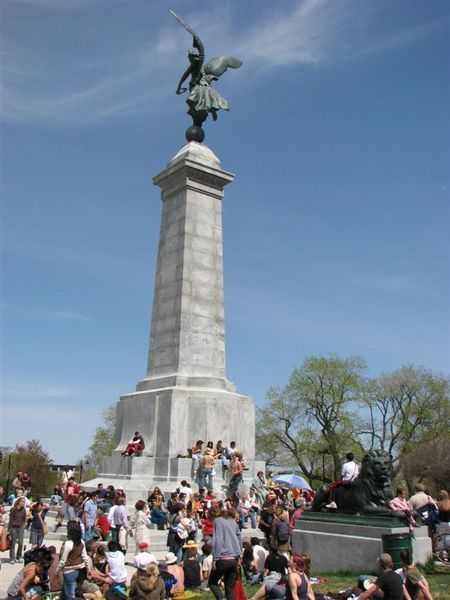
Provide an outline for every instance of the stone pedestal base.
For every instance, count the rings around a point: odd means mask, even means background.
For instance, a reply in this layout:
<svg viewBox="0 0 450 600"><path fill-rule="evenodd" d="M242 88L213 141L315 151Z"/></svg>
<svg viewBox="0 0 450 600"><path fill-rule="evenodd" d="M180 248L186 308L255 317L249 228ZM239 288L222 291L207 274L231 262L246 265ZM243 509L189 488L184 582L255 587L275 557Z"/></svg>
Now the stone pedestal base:
<svg viewBox="0 0 450 600"><path fill-rule="evenodd" d="M138 391L121 397L116 409L116 438L117 446L111 457L104 458L97 478L83 483L84 488L93 489L100 483L124 487L129 505L148 497L148 491L157 486L164 492L173 492L183 479L191 481L191 459L186 457L196 440L211 441L215 443L220 439L226 445L235 440L237 448L243 452L245 464L248 470L244 472L244 484L249 485L259 470L265 471L265 463L254 461L255 451L255 418L253 401L247 397L225 389L221 389L176 385L178 386ZM121 454L137 430L143 435L146 445L141 457L125 457ZM227 484L221 477L221 462L216 463L215 491L222 496ZM193 487L196 491L199 487L193 483Z"/></svg>
<svg viewBox="0 0 450 600"><path fill-rule="evenodd" d="M145 455L155 457L155 477L167 477L170 471L167 466L170 457L185 456L196 441L200 439L206 442L210 440L215 443L221 439L226 446L231 441L236 441L237 448L243 452L244 459L253 459L255 455L255 425L254 404L250 398L223 389L186 387L178 386L142 391L122 396L117 406L116 420L116 430L119 434L117 452L123 451L137 429L143 435L146 442Z"/></svg>
<svg viewBox="0 0 450 600"><path fill-rule="evenodd" d="M91 490L95 489L98 483L111 484L116 487L122 486L126 492L128 504L133 504L140 499L147 499L149 490L157 486L165 493L173 492L180 484L181 480L185 479L191 482L191 459L185 458L157 458L145 456L139 457L123 457L117 453L110 457L103 459L100 473L97 478L82 483L83 488ZM264 470L264 462L250 461L245 464L248 470L243 473L244 478L243 485L249 487L258 470ZM221 478L221 466L219 462L216 467L216 475L214 479L214 491L219 496L224 496L228 482ZM196 492L198 488L197 483L190 483Z"/></svg>
<svg viewBox="0 0 450 600"><path fill-rule="evenodd" d="M359 524L357 516L352 524L351 517L347 517L346 522L331 522L324 520L309 520L306 513L297 522L292 537L293 552L297 554L306 553L311 556L312 565L317 565L321 572L331 572L350 571L364 573L376 572L377 566L377 557L383 552L382 541L382 536L390 534L409 534L408 527L377 524L376 518L371 525L369 519L365 519L365 524ZM431 554L431 541L426 527L415 528L415 536L412 540L414 562L424 564Z"/></svg>

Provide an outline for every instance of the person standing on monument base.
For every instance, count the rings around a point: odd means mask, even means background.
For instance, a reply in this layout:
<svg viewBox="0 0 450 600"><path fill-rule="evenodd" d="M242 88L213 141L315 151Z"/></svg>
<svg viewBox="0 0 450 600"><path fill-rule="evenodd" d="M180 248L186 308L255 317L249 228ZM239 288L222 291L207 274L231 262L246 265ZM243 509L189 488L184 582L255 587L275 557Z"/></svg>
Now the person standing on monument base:
<svg viewBox="0 0 450 600"><path fill-rule="evenodd" d="M243 466L239 458L239 454L236 452L234 452L231 457L230 470L232 475L229 484L230 495L236 494L240 483L242 482L242 476Z"/></svg>
<svg viewBox="0 0 450 600"><path fill-rule="evenodd" d="M210 448L206 448L203 457L203 462L201 470L201 477L200 486L204 487L205 485L209 492L213 490L213 480L214 458L214 451Z"/></svg>
<svg viewBox="0 0 450 600"><path fill-rule="evenodd" d="M198 439L192 448L191 455L192 455L191 472L191 481L195 481L199 472L200 464L200 459L202 455L203 451L203 441Z"/></svg>

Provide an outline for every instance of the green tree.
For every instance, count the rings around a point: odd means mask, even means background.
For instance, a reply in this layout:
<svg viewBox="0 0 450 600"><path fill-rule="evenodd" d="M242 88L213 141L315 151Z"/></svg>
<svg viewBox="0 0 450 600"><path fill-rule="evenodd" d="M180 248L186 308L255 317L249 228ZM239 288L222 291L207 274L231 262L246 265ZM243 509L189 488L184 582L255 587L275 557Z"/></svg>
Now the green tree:
<svg viewBox="0 0 450 600"><path fill-rule="evenodd" d="M314 478L316 466L315 459L315 454L311 445L311 439L306 434L306 425L298 408L297 399L286 386L285 388L272 387L268 391L266 396L268 403L262 408L257 411L256 436L256 446L258 458L265 461L269 465L297 465L305 476L309 479Z"/></svg>
<svg viewBox="0 0 450 600"><path fill-rule="evenodd" d="M401 458L411 452L418 444L444 436L449 430L449 380L422 367L407 365L391 373L384 373L379 377L368 382L362 405L366 415L364 428L360 432L369 449L376 448L392 453L397 472L400 468Z"/></svg>
<svg viewBox="0 0 450 600"><path fill-rule="evenodd" d="M350 357L343 359L334 354L329 357L307 357L302 366L293 372L288 386L296 395L310 427L315 428L320 427L322 451L326 451L331 457L333 464L333 478L339 478L342 459L343 454L350 449L360 449L356 434L359 418L355 412L355 407L360 399L364 384L364 373L367 367L362 357Z"/></svg>
<svg viewBox="0 0 450 600"><path fill-rule="evenodd" d="M409 488L411 490L415 481L426 481L431 487L435 495L441 489L447 490L450 479L450 462L448 458L450 455L450 434L447 433L437 438L427 440L417 444L413 447L409 453L405 454L401 457L401 470L404 475Z"/></svg>
<svg viewBox="0 0 450 600"><path fill-rule="evenodd" d="M14 450L3 448L3 460L1 472L2 485L6 486L8 477L8 473L9 457L11 457L11 467L10 472L9 491L13 491L11 485L13 479L18 471L26 472L30 475L32 483L31 492L34 498L48 495L55 480L55 474L51 471L52 463L50 456L43 448L41 444L38 440L33 439L22 445L18 443Z"/></svg>
<svg viewBox="0 0 450 600"><path fill-rule="evenodd" d="M352 450L361 453L361 448L356 433L359 423L354 411L364 386L363 374L366 368L364 361L359 357L351 357L343 359L335 355L328 357L307 357L301 366L293 371L288 384L284 388L272 387L267 394L267 404L258 411L257 430L263 431L266 444L271 441L274 453L276 446L294 460L304 475L311 480L324 478L321 453L329 454L332 461L331 473L327 479L339 478L342 455L347 451Z"/></svg>
<svg viewBox="0 0 450 600"><path fill-rule="evenodd" d="M88 458L91 465L96 469L100 466L101 458L111 455L116 445L115 438L116 405L112 405L103 412L103 425L96 428L92 443L89 449L89 454Z"/></svg>

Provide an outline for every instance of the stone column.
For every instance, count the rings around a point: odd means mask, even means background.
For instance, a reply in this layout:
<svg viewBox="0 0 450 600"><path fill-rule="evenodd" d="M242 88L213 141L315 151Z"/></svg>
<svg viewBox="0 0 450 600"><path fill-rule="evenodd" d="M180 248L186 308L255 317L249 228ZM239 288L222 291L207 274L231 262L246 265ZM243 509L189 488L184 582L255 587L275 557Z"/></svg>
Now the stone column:
<svg viewBox="0 0 450 600"><path fill-rule="evenodd" d="M233 176L221 169L219 160L207 146L191 141L179 151L164 171L153 179L154 183L161 187L163 204L148 361L147 378L138 385L138 391L178 385L232 390L232 385L225 380L225 344L223 290L222 223L222 202L224 186L233 180Z"/></svg>
<svg viewBox="0 0 450 600"><path fill-rule="evenodd" d="M255 449L255 424L254 405L251 398L237 394L225 374L225 339L223 293L222 238L222 203L224 186L233 181L233 175L221 169L220 161L209 148L196 142L188 142L152 181L161 188L162 214L147 371L146 377L137 384L136 392L122 396L118 404L116 429L117 447L114 456L105 462L102 472L106 477L115 472L143 481L157 483L169 489L180 476L189 477L189 460L176 458L185 455L196 439L216 442L220 439L226 444L233 440L242 451L249 469L248 475L253 477ZM120 454L135 430L139 430L147 441L143 458L123 459Z"/></svg>

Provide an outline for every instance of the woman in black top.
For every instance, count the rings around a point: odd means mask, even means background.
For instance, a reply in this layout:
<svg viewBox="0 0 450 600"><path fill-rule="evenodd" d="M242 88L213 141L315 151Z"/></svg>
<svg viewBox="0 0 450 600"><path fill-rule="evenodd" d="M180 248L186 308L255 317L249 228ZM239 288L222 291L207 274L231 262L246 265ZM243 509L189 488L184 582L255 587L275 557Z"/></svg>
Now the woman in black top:
<svg viewBox="0 0 450 600"><path fill-rule="evenodd" d="M201 567L198 558L197 545L194 541L190 540L183 547L186 551L186 555L183 563L183 567L185 579L184 580L185 589L195 590L200 588L202 582Z"/></svg>
<svg viewBox="0 0 450 600"><path fill-rule="evenodd" d="M30 529L30 545L39 547L43 544L44 536L44 522L46 514L48 509L44 508L42 501L38 501L33 505L31 505L31 513L32 517Z"/></svg>
<svg viewBox="0 0 450 600"><path fill-rule="evenodd" d="M277 547L271 546L268 555L265 560L264 566L266 573L275 572L280 574L281 578L280 583L286 583L287 580L288 560L284 555L279 552Z"/></svg>
<svg viewBox="0 0 450 600"><path fill-rule="evenodd" d="M368 590L363 593L359 596L358 600L367 600L376 594L379 589L384 593L383 600L411 600L411 598L403 583L401 576L397 573L393 571L393 564L392 557L386 553L382 553L378 559L378 563L381 574L374 583L370 586Z"/></svg>

